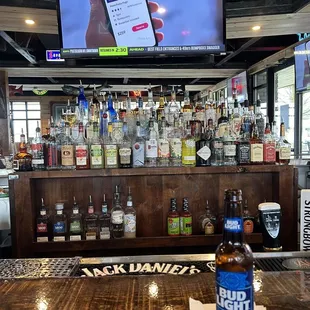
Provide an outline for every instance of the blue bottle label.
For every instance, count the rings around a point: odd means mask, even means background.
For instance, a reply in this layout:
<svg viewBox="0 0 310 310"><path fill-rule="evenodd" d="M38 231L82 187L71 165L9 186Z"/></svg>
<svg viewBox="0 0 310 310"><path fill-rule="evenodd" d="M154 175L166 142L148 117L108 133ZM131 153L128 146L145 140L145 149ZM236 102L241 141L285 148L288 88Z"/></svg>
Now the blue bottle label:
<svg viewBox="0 0 310 310"><path fill-rule="evenodd" d="M224 218L224 230L225 230L229 232L236 233L243 232L243 222L242 218Z"/></svg>
<svg viewBox="0 0 310 310"><path fill-rule="evenodd" d="M253 285L253 269L246 272L228 272L217 268L216 273L216 310L232 310L236 309L241 310L254 310Z"/></svg>
<svg viewBox="0 0 310 310"><path fill-rule="evenodd" d="M65 223L63 222L57 222L56 224L55 222L53 229L54 227L53 231L56 233L65 233Z"/></svg>

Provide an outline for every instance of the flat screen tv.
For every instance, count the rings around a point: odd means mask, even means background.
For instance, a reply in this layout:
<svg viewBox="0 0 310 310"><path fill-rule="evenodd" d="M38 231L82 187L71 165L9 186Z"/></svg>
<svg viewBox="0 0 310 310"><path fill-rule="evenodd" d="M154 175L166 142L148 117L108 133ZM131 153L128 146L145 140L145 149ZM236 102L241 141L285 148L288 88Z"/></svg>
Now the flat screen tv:
<svg viewBox="0 0 310 310"><path fill-rule="evenodd" d="M175 55L189 55L220 54L225 52L226 34L225 7L225 0L157 0L153 1L143 0L57 0L58 21L61 44L61 53L63 58L112 57Z"/></svg>
<svg viewBox="0 0 310 310"><path fill-rule="evenodd" d="M305 91L310 89L310 41L303 43L295 47L295 66L296 86L296 91L299 92Z"/></svg>

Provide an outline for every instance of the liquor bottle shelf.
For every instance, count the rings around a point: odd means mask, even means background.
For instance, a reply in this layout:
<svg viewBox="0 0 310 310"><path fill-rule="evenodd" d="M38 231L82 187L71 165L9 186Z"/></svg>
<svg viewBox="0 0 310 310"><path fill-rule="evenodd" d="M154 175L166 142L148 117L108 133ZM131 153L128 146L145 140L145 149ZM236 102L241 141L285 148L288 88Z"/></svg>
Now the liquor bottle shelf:
<svg viewBox="0 0 310 310"><path fill-rule="evenodd" d="M140 237L132 239L123 239L91 240L56 242L43 242L41 243L33 242L32 247L33 252L60 252L101 250L105 249L150 248L184 247L199 246L217 246L222 240L222 234L216 234L208 236L201 235L183 236L169 237L171 236L155 237ZM258 244L262 243L262 233L254 233L250 235L245 235L246 241L250 244Z"/></svg>
<svg viewBox="0 0 310 310"><path fill-rule="evenodd" d="M178 167L156 168L141 168L119 169L82 170L70 170L48 171L21 172L20 174L29 178L35 179L48 178L65 178L88 177L96 177L131 176L146 176L150 175L154 176L171 175L184 175L207 174L215 174L238 173L248 173L281 172L288 171L292 168L290 166L268 165L250 165L248 166L232 166L210 167Z"/></svg>

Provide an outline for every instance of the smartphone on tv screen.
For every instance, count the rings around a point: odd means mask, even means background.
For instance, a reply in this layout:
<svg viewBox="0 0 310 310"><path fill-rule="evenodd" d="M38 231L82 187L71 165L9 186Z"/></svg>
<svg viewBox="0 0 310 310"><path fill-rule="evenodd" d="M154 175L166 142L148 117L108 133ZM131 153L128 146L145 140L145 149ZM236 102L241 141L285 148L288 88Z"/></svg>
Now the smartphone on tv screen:
<svg viewBox="0 0 310 310"><path fill-rule="evenodd" d="M152 19L147 0L102 0L109 22L109 27L115 39L117 46L128 47L149 47L158 45L152 21Z"/></svg>

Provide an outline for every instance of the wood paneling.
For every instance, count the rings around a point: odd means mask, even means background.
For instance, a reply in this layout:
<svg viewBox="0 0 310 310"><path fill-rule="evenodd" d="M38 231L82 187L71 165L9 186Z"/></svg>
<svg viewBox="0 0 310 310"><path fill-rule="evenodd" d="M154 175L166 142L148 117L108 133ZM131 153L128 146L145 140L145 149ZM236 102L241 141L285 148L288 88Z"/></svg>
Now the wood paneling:
<svg viewBox="0 0 310 310"><path fill-rule="evenodd" d="M19 173L20 179L10 183L13 194L12 209L13 235L15 255L19 257L36 256L43 256L46 251L58 253L65 256L69 250L71 255L84 255L82 251L97 251L105 249L124 249L122 255L126 254L127 249L132 249L161 248L209 246L215 246L220 239L220 235L208 238L200 236L199 216L203 214L207 199L215 214L221 214L223 210L223 200L224 190L231 187L243 189L243 199L247 199L250 211L256 215L258 204L265 201L275 201L281 204L283 216L282 223L282 242L285 250L297 250L297 207L296 194L297 190L296 171L293 166L249 166L247 167L216 167L200 168L112 169L76 171L33 172ZM125 206L129 185L131 188L134 205L137 211L137 240L98 240L93 242L83 241L75 243L69 242L42 244L32 243L35 239L34 230L36 217L39 212L41 196L45 199L45 203L49 208L51 216L55 213L54 206L56 202L64 202L66 212L70 215L74 196L75 196L82 212L87 213L88 196L92 195L96 213L100 213L101 204L104 192L111 210L115 185L120 185L121 189L122 205ZM193 215L193 237L167 238L167 215L170 205L170 198L177 198L178 209L181 210L183 197L189 198L190 209ZM261 242L261 235L254 235L247 240L254 242ZM108 251L104 255L111 255Z"/></svg>

